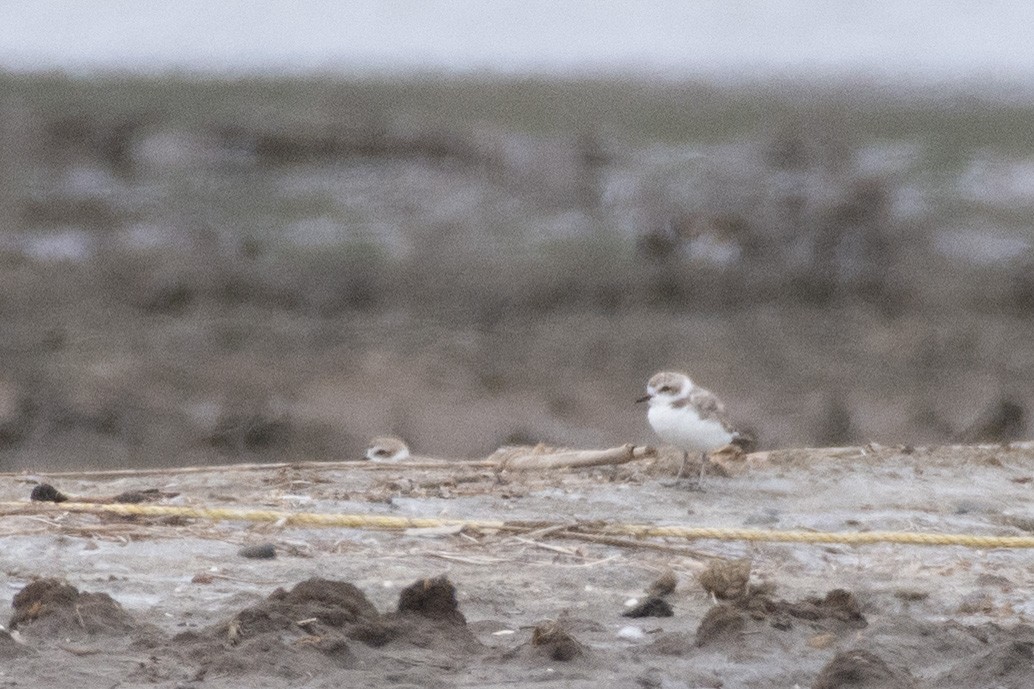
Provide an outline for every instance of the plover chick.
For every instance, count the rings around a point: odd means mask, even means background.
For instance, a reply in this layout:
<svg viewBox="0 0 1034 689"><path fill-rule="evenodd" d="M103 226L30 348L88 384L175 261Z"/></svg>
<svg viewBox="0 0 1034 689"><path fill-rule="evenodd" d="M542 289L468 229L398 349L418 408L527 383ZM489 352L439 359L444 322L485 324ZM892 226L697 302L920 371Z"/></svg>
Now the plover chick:
<svg viewBox="0 0 1034 689"><path fill-rule="evenodd" d="M682 450L683 457L677 480L682 478L685 471L689 452L699 452L701 461L699 482L702 483L707 460L707 453L729 444L743 444L751 442L749 438L735 429L726 418L724 404L710 391L695 385L687 375L679 372L659 372L652 376L647 383L647 394L636 402L649 402L647 417L652 428L661 440Z"/></svg>
<svg viewBox="0 0 1034 689"><path fill-rule="evenodd" d="M366 459L377 462L398 462L407 460L411 457L408 445L401 439L394 437L376 437L370 441L365 454Z"/></svg>

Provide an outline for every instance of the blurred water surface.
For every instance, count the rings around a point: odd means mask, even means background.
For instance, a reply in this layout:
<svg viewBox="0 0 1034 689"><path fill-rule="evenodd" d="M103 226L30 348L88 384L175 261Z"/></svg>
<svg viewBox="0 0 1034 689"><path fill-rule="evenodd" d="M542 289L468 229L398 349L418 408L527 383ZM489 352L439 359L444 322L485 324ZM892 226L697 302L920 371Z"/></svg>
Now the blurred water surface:
<svg viewBox="0 0 1034 689"><path fill-rule="evenodd" d="M144 70L351 72L373 69L571 73L633 69L666 76L842 72L942 79L977 75L984 79L1024 78L1034 74L1034 52L1029 50L1029 27L1034 25L1034 6L1021 0L1000 0L995 2L863 0L858 2L715 0L692 2L657 0L479 2L475 0L353 0L349 2L253 0L159 2L45 0L0 3L0 65L9 69Z"/></svg>

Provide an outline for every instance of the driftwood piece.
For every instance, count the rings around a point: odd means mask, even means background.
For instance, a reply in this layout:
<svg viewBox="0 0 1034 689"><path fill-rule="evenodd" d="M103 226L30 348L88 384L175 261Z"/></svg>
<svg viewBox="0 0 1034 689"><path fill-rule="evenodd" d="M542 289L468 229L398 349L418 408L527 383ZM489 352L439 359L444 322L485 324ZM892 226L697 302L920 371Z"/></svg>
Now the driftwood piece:
<svg viewBox="0 0 1034 689"><path fill-rule="evenodd" d="M573 468L622 464L632 461L657 457L657 451L652 446L636 446L629 444L602 450L574 450L563 448L554 448L540 444L535 446L517 446L500 448L484 460L461 460L413 455L408 460L396 462L344 461L313 461L278 463L261 463L134 469L40 472L48 477L65 478L119 478L131 476L193 474L205 473L291 470L309 469L314 470L354 470L397 471L401 469L422 469L469 468L523 470ZM25 478L26 472L0 472L0 478Z"/></svg>
<svg viewBox="0 0 1034 689"><path fill-rule="evenodd" d="M573 450L552 448L541 444L536 446L506 447L499 449L487 459L494 461L500 470L525 471L564 468L574 468L622 464L635 460L656 457L656 450L649 446L636 446L629 444L601 450Z"/></svg>
<svg viewBox="0 0 1034 689"><path fill-rule="evenodd" d="M373 462L362 460L322 461L300 461L273 463L249 463L179 467L125 469L58 471L41 471L36 474L54 478L79 478L98 479L137 476L288 470L345 470L396 471L401 468L410 469L439 469L451 466L470 468L495 468L499 466L499 457L511 455L535 455L535 447L502 448L494 453L486 460L461 460L415 456L404 462ZM731 476L752 469L801 461L853 458L863 458L880 451L914 452L920 450L960 451L987 450L998 452L1034 450L1034 440L1000 445L953 445L928 447L883 447L871 444L863 447L800 448L752 452L744 455L738 449L721 448L709 454L710 460L719 465ZM609 449L581 451L547 449L537 454L565 454L569 453L591 456L595 453L610 457L612 452L623 458L626 447L632 447L634 456L620 461L606 460L598 464L619 464L636 459L657 457L656 449L648 446L628 446ZM596 461L566 463L565 459L554 465L540 459L534 459L532 468L550 468L588 466L596 466ZM22 471L0 472L0 477L33 482L38 480L34 473Z"/></svg>

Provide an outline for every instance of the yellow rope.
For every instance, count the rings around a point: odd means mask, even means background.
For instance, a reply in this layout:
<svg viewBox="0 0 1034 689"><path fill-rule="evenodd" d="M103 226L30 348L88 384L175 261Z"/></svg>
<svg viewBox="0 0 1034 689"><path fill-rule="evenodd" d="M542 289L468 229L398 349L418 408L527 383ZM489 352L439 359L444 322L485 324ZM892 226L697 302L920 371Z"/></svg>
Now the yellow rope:
<svg viewBox="0 0 1034 689"><path fill-rule="evenodd" d="M734 540L764 542L835 543L859 545L863 544L886 543L921 545L956 545L974 548L1034 548L1034 536L982 536L978 535L880 531L854 532L786 531L726 528L704 528L698 527L617 525L607 528L608 533L613 529L624 535L681 538L689 540L699 539Z"/></svg>
<svg viewBox="0 0 1034 689"><path fill-rule="evenodd" d="M392 529L425 528L447 526L468 526L487 529L506 529L509 525L500 521L476 521L433 518L416 518L375 515L293 512L271 510L216 508L110 503L106 504L65 502L61 503L31 503L1 502L0 509L15 509L50 512L63 512L105 513L124 516L177 517L206 519L216 521L225 520L261 522L280 522L284 524L330 527Z"/></svg>
<svg viewBox="0 0 1034 689"><path fill-rule="evenodd" d="M611 524L595 522L568 525L557 523L429 518L416 518L380 515L294 512L271 510L215 508L129 504L50 503L0 502L0 509L22 513L73 512L102 513L126 516L171 517L279 523L308 526L383 529L392 530L454 526L490 530L525 530L551 527L592 534L646 538L658 537L691 540L707 539L715 540L764 542L865 544L886 543L921 545L953 545L974 548L1034 548L1034 536L990 536L889 531L845 532L791 531L632 524Z"/></svg>

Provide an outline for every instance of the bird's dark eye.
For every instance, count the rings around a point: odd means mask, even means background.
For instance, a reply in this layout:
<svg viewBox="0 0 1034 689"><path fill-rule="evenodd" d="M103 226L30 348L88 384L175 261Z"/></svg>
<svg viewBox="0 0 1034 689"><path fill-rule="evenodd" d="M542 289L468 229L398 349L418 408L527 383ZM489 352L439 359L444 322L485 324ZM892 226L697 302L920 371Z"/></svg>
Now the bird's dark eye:
<svg viewBox="0 0 1034 689"><path fill-rule="evenodd" d="M374 456L383 457L388 455L388 451L384 449L378 449L373 452Z"/></svg>
<svg viewBox="0 0 1034 689"><path fill-rule="evenodd" d="M665 393L672 392L672 388L669 386L665 385L660 388L659 391Z"/></svg>

